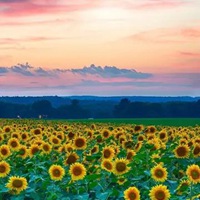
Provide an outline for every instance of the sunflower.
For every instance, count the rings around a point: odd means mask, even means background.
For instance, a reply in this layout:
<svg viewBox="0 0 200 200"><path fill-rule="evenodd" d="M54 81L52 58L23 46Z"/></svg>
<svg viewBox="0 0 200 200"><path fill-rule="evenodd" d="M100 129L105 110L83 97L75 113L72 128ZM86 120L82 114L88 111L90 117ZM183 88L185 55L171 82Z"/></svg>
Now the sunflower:
<svg viewBox="0 0 200 200"><path fill-rule="evenodd" d="M49 174L51 179L57 181L63 180L62 179L65 174L65 169L59 165L52 165L49 169Z"/></svg>
<svg viewBox="0 0 200 200"><path fill-rule="evenodd" d="M56 136L58 136L56 137L62 141L65 139L65 136L63 132L61 131L59 131Z"/></svg>
<svg viewBox="0 0 200 200"><path fill-rule="evenodd" d="M127 180L127 179L123 177L119 177L118 181L116 182L120 185L123 185Z"/></svg>
<svg viewBox="0 0 200 200"><path fill-rule="evenodd" d="M157 153L155 153L151 155L151 159L153 160L160 159L162 157Z"/></svg>
<svg viewBox="0 0 200 200"><path fill-rule="evenodd" d="M145 140L145 136L143 134L139 134L137 138L138 141L144 141Z"/></svg>
<svg viewBox="0 0 200 200"><path fill-rule="evenodd" d="M79 137L81 136L77 137L74 139L74 143L72 144L74 144L74 148L77 149L86 149L87 146L86 139L85 137Z"/></svg>
<svg viewBox="0 0 200 200"><path fill-rule="evenodd" d="M119 138L119 141L121 145L125 140L126 142L126 136L125 135L121 135Z"/></svg>
<svg viewBox="0 0 200 200"><path fill-rule="evenodd" d="M111 160L107 159L103 159L101 163L101 168L107 170L105 171L112 172L113 170L113 162Z"/></svg>
<svg viewBox="0 0 200 200"><path fill-rule="evenodd" d="M91 151L91 154L94 154L99 152L99 147L100 146L96 145L91 149L90 153Z"/></svg>
<svg viewBox="0 0 200 200"><path fill-rule="evenodd" d="M195 144L192 152L194 156L195 157L199 157L200 155L200 144Z"/></svg>
<svg viewBox="0 0 200 200"><path fill-rule="evenodd" d="M121 175L127 173L130 169L131 168L126 165L130 162L126 159L122 158L119 159L117 158L114 163L114 166L113 170L114 174L119 175Z"/></svg>
<svg viewBox="0 0 200 200"><path fill-rule="evenodd" d="M65 148L66 152L72 152L74 149L73 145L70 143L66 144L65 143Z"/></svg>
<svg viewBox="0 0 200 200"><path fill-rule="evenodd" d="M141 132L144 128L143 125L135 125L134 128L134 132L137 133Z"/></svg>
<svg viewBox="0 0 200 200"><path fill-rule="evenodd" d="M10 126L5 126L3 129L5 133L10 133L12 130Z"/></svg>
<svg viewBox="0 0 200 200"><path fill-rule="evenodd" d="M137 142L134 148L135 152L137 152L142 148L143 142L139 141L140 142Z"/></svg>
<svg viewBox="0 0 200 200"><path fill-rule="evenodd" d="M156 131L156 127L154 126L148 126L147 129L147 133L154 134Z"/></svg>
<svg viewBox="0 0 200 200"><path fill-rule="evenodd" d="M195 184L200 183L200 167L197 165L194 164L189 166L188 167L186 171L186 173L190 181Z"/></svg>
<svg viewBox="0 0 200 200"><path fill-rule="evenodd" d="M21 139L24 141L27 141L29 138L29 134L27 132L23 132L21 135Z"/></svg>
<svg viewBox="0 0 200 200"><path fill-rule="evenodd" d="M1 161L0 164L0 178L6 177L10 172L10 165L5 161Z"/></svg>
<svg viewBox="0 0 200 200"><path fill-rule="evenodd" d="M101 134L103 139L104 137L106 139L110 137L111 136L111 132L109 131L110 130L104 129Z"/></svg>
<svg viewBox="0 0 200 200"><path fill-rule="evenodd" d="M122 147L125 149L132 149L134 146L134 142L131 140L127 140L122 142Z"/></svg>
<svg viewBox="0 0 200 200"><path fill-rule="evenodd" d="M10 177L7 184L6 185L7 188L11 190L17 194L19 194L21 191L26 190L26 189L28 185L26 178L17 176L14 176Z"/></svg>
<svg viewBox="0 0 200 200"><path fill-rule="evenodd" d="M29 156L32 157L32 156L40 151L40 147L36 144L32 144L30 147L29 152Z"/></svg>
<svg viewBox="0 0 200 200"><path fill-rule="evenodd" d="M87 134L86 132L88 138L93 138L94 132L91 130L87 130Z"/></svg>
<svg viewBox="0 0 200 200"><path fill-rule="evenodd" d="M4 138L4 134L0 134L0 143L3 142Z"/></svg>
<svg viewBox="0 0 200 200"><path fill-rule="evenodd" d="M47 142L43 142L43 144L41 146L42 153L46 154L50 154L51 150L52 150L52 146L48 143Z"/></svg>
<svg viewBox="0 0 200 200"><path fill-rule="evenodd" d="M62 154L67 152L66 151L65 145L61 145L58 149L58 152Z"/></svg>
<svg viewBox="0 0 200 200"><path fill-rule="evenodd" d="M51 136L49 140L50 143L54 146L59 146L61 144L61 140L55 136Z"/></svg>
<svg viewBox="0 0 200 200"><path fill-rule="evenodd" d="M174 150L174 153L176 158L187 158L189 156L189 152L190 150L188 146L186 145L181 145L177 146Z"/></svg>
<svg viewBox="0 0 200 200"><path fill-rule="evenodd" d="M75 153L69 153L68 152L67 157L64 161L65 166L66 165L70 165L76 162L79 158L79 156Z"/></svg>
<svg viewBox="0 0 200 200"><path fill-rule="evenodd" d="M112 159L115 155L115 151L113 147L104 147L102 151L102 157L105 159Z"/></svg>
<svg viewBox="0 0 200 200"><path fill-rule="evenodd" d="M71 178L73 181L80 180L84 178L86 174L86 169L84 165L80 163L77 162L73 164L70 166L69 174L70 172Z"/></svg>
<svg viewBox="0 0 200 200"><path fill-rule="evenodd" d="M159 185L152 187L152 188L149 193L150 199L153 200L168 200L170 197L171 196L169 191L165 185Z"/></svg>
<svg viewBox="0 0 200 200"><path fill-rule="evenodd" d="M179 144L182 145L187 145L188 143L188 142L185 138L181 138L179 141Z"/></svg>
<svg viewBox="0 0 200 200"><path fill-rule="evenodd" d="M132 150L128 149L130 150L127 150L127 152L126 159L130 161L131 161L136 154L136 152Z"/></svg>
<svg viewBox="0 0 200 200"><path fill-rule="evenodd" d="M140 191L135 187L130 187L124 191L124 199L127 200L140 200Z"/></svg>
<svg viewBox="0 0 200 200"><path fill-rule="evenodd" d="M67 137L71 140L75 137L75 133L74 133L71 131L70 131L67 136L69 136Z"/></svg>
<svg viewBox="0 0 200 200"><path fill-rule="evenodd" d="M10 147L7 145L3 145L1 146L0 147L0 157L4 158L4 159L10 156L11 154Z"/></svg>
<svg viewBox="0 0 200 200"><path fill-rule="evenodd" d="M95 124L91 124L91 128L92 130L96 129L96 125Z"/></svg>
<svg viewBox="0 0 200 200"><path fill-rule="evenodd" d="M190 181L188 180L182 180L178 186L177 189L178 193L181 193L187 190L188 189L190 185Z"/></svg>
<svg viewBox="0 0 200 200"><path fill-rule="evenodd" d="M33 129L30 131L34 134L32 135L37 135L35 136L40 135L42 134L42 129L40 128L35 128L37 129Z"/></svg>
<svg viewBox="0 0 200 200"><path fill-rule="evenodd" d="M21 139L21 136L19 132L14 132L11 134L11 138L15 138L19 140Z"/></svg>
<svg viewBox="0 0 200 200"><path fill-rule="evenodd" d="M26 146L24 145L20 145L19 151L18 149L19 155L18 156L24 159L28 156L28 151Z"/></svg>
<svg viewBox="0 0 200 200"><path fill-rule="evenodd" d="M165 168L160 164L157 165L151 169L151 175L154 180L158 182L164 182L167 178L168 173L167 172L166 168Z"/></svg>
<svg viewBox="0 0 200 200"><path fill-rule="evenodd" d="M16 138L11 138L8 140L8 144L10 148L10 149L15 151L19 149L20 145L19 140Z"/></svg>
<svg viewBox="0 0 200 200"><path fill-rule="evenodd" d="M164 130L160 131L158 134L158 138L162 141L167 141L168 140L168 136L166 131Z"/></svg>

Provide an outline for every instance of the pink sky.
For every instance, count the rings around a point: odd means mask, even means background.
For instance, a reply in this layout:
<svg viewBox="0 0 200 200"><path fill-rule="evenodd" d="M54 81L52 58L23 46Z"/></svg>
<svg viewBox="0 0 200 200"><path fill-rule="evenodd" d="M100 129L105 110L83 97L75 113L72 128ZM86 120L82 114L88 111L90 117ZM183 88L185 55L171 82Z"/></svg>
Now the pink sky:
<svg viewBox="0 0 200 200"><path fill-rule="evenodd" d="M0 0L0 95L16 95L19 90L21 95L71 95L76 94L85 95L89 94L96 95L142 95L200 95L198 86L200 71L200 0L194 0L78 0L72 1L60 0ZM97 66L115 66L119 69L133 69L144 74L152 74L148 77L128 77L122 73L118 76L111 75L106 77L97 71L93 74L83 74L79 71L74 74L71 69L80 69L93 63ZM29 75L17 72L12 66L27 62L35 68L30 73L40 67L52 74L51 78L40 74ZM56 76L54 69L70 70ZM89 84L92 80L96 85L96 89Z"/></svg>

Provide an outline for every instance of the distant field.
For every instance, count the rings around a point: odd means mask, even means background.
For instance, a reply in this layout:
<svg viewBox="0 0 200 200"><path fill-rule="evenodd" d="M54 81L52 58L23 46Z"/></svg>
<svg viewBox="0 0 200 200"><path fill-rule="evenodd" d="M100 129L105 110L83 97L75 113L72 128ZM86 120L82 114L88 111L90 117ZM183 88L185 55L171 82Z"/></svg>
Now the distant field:
<svg viewBox="0 0 200 200"><path fill-rule="evenodd" d="M75 120L69 120L70 122L74 122L93 123L105 123L128 124L137 124L150 125L154 125L173 126L191 126L200 125L200 118L135 118L131 119L93 119Z"/></svg>

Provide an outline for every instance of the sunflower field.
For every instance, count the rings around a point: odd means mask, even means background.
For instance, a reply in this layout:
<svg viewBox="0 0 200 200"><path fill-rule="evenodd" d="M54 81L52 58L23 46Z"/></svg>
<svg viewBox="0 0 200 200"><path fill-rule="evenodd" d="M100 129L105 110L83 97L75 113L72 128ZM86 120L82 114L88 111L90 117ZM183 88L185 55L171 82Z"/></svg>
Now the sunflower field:
<svg viewBox="0 0 200 200"><path fill-rule="evenodd" d="M133 200L166 200L170 199L175 200L196 200L200 199L200 126L186 127L147 125L126 124L104 123L83 123L79 122L30 120L10 120L0 119L0 199L11 200L78 200L116 200L120 199Z"/></svg>

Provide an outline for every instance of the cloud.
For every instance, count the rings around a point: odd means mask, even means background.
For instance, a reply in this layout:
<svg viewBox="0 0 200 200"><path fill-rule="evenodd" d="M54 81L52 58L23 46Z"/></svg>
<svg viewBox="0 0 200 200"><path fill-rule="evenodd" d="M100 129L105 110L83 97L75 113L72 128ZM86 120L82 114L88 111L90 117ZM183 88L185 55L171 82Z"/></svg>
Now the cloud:
<svg viewBox="0 0 200 200"><path fill-rule="evenodd" d="M153 75L150 75L152 74L137 72L136 70L130 69L120 69L114 66L107 66L103 67L99 66L96 66L93 64L88 67L84 67L83 69L74 69L70 70L71 72L86 75L88 74L100 76L106 78L111 78L122 77L134 79L139 79L148 78Z"/></svg>
<svg viewBox="0 0 200 200"><path fill-rule="evenodd" d="M0 95L40 95L103 95L166 95L192 95L193 90L200 91L200 84L194 85L199 82L200 73L184 73L162 74L151 74L139 72L133 69L123 69L115 67L107 66L104 67L92 65L88 67L84 67L80 69L46 69L42 67L33 67L27 63L25 64L18 64L10 67L0 66Z"/></svg>
<svg viewBox="0 0 200 200"><path fill-rule="evenodd" d="M137 1L125 0L127 1L122 1L124 2L120 4L127 9L144 10L149 10L172 8L174 8L189 4L192 1L186 0L143 0Z"/></svg>
<svg viewBox="0 0 200 200"><path fill-rule="evenodd" d="M3 15L11 17L17 16L17 17L21 16L25 16L42 14L46 14L51 13L51 14L62 13L77 11L88 9L96 6L97 0L83 0L69 1L43 0L22 0L24 1L18 0L8 0L10 1L2 0L4 1L0 1L0 7L1 7L0 11L0 15Z"/></svg>
<svg viewBox="0 0 200 200"><path fill-rule="evenodd" d="M31 69L33 68L27 64L25 65L21 64L17 64L19 65L13 66L9 69L11 70L9 71L17 73L24 75L25 76L33 76L33 72L32 74L30 70Z"/></svg>
<svg viewBox="0 0 200 200"><path fill-rule="evenodd" d="M190 38L200 38L200 28L186 28L182 29L180 33L181 33L182 36Z"/></svg>
<svg viewBox="0 0 200 200"><path fill-rule="evenodd" d="M8 71L9 70L5 67L0 67L0 74L3 73L7 73Z"/></svg>
<svg viewBox="0 0 200 200"><path fill-rule="evenodd" d="M41 20L43 19L39 20L37 19L34 21L22 21L24 20L18 21L20 20L15 21L14 19L5 21L0 21L0 26L25 26L29 25L27 26L33 25L37 26L39 25L54 24L59 25L57 24L69 23L74 22L77 20L70 18L62 18L64 19L57 18L59 19L47 20Z"/></svg>
<svg viewBox="0 0 200 200"><path fill-rule="evenodd" d="M186 57L184 56L189 57L196 57L200 58L200 53L192 52L179 52L179 55L183 56Z"/></svg>
<svg viewBox="0 0 200 200"><path fill-rule="evenodd" d="M198 40L200 37L200 27L184 27L182 28L164 28L154 29L133 34L125 38L126 39L134 41L144 42L157 43L164 43L162 44L171 43L182 43L193 40Z"/></svg>
<svg viewBox="0 0 200 200"><path fill-rule="evenodd" d="M44 41L55 40L61 40L65 38L59 37L48 37L40 36L38 37L34 37L18 38L0 38L0 44L10 44L24 42L31 42L29 41L38 42Z"/></svg>

